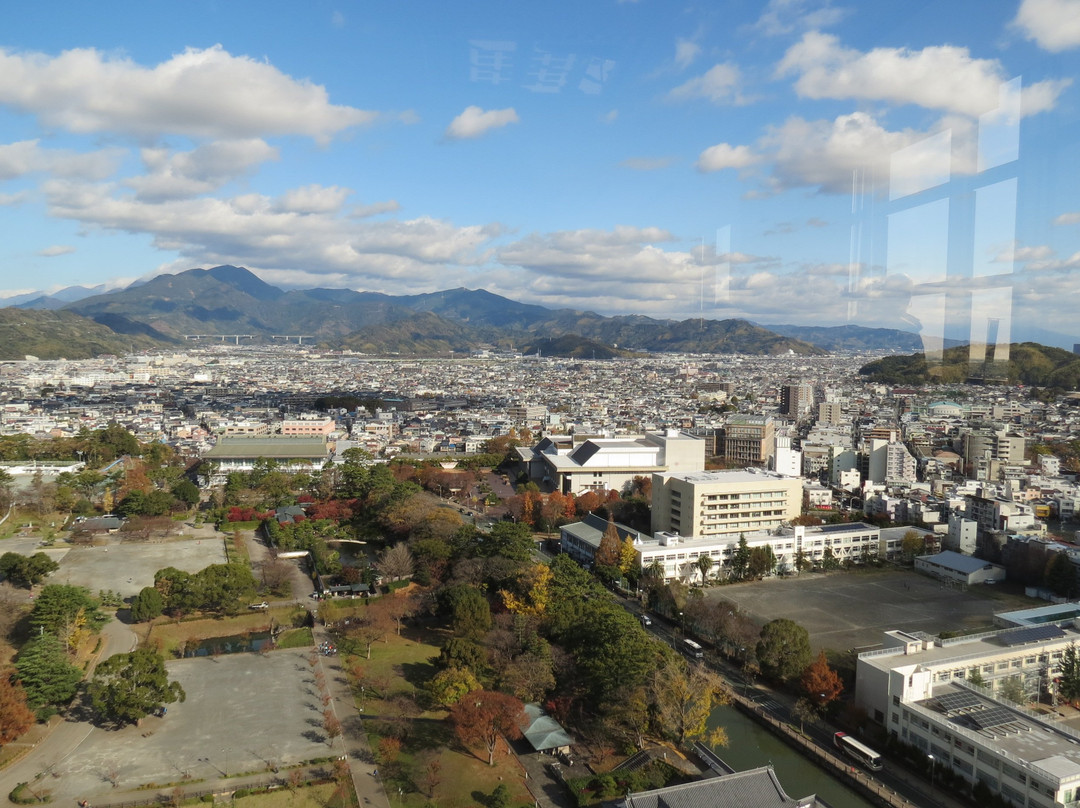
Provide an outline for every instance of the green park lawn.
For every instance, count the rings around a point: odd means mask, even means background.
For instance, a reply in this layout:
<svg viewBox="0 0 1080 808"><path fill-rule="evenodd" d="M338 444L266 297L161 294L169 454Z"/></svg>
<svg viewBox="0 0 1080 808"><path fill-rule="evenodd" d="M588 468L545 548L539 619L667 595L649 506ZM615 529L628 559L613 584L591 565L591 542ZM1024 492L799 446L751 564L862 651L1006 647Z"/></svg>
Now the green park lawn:
<svg viewBox="0 0 1080 808"><path fill-rule="evenodd" d="M479 805L499 784L505 784L511 793L510 805L531 805L533 801L524 784L523 771L515 758L501 742L493 766L488 766L486 750L464 750L457 744L447 718L448 710L427 705L421 686L438 670L432 662L448 635L444 632L421 629L406 629L400 637L391 634L372 645L370 660L355 655L346 660L346 668L361 671L364 681L385 684L384 698L372 698L368 689L362 704L358 695L357 703L363 710L370 747L377 756L385 725L379 716L390 709L388 702L399 692L416 697L423 710L408 722L407 734L397 761L390 766L380 765L380 772L392 805L420 808L434 801L442 808ZM434 760L439 766L438 783L430 796L424 772Z"/></svg>

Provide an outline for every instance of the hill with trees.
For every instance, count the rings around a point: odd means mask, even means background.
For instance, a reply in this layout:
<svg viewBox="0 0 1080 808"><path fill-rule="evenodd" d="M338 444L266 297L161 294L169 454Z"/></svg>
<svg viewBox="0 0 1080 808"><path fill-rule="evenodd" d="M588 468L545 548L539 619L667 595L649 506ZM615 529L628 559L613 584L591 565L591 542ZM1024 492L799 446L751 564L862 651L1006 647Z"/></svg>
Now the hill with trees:
<svg viewBox="0 0 1080 808"><path fill-rule="evenodd" d="M908 385L961 383L969 379L992 383L1019 384L1075 390L1080 388L1080 356L1064 350L1029 342L1010 344L1009 360L970 363L968 346L960 346L944 350L940 365L928 363L924 354L920 353L904 356L890 356L864 365L859 372L870 381L888 384Z"/></svg>
<svg viewBox="0 0 1080 808"><path fill-rule="evenodd" d="M121 335L107 325L68 311L29 310L9 307L0 309L0 360L23 360L29 355L45 360L62 358L73 359L84 359L107 354L123 355L138 350L159 347L168 344L171 340L135 333Z"/></svg>

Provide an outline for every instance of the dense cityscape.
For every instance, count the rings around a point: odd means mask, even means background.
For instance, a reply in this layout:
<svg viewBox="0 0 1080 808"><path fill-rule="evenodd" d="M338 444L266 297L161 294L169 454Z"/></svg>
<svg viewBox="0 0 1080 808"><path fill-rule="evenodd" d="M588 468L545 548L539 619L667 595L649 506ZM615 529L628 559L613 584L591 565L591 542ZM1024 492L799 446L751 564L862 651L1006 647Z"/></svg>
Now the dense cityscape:
<svg viewBox="0 0 1080 808"><path fill-rule="evenodd" d="M269 3L197 0L182 4L53 0L6 14L0 50L0 804L73 808L473 808L1080 808L1080 334L1076 313L1080 241L1080 0L956 0L935 4L810 0L670 4L653 0Z"/></svg>
<svg viewBox="0 0 1080 808"><path fill-rule="evenodd" d="M1019 800L1036 786L1069 805L1080 681L1070 600L1080 594L1074 521L1077 497L1076 394L1020 385L889 385L859 373L879 354L838 352L825 356L665 355L598 361L484 351L455 359L381 358L295 345L237 345L218 339L178 350L74 360L8 362L0 366L0 450L5 468L5 629L14 667L5 716L5 774L16 802L45 795L116 804L149 785L170 799L324 781L335 799L461 802L443 767L496 765L500 748L518 760L494 800L590 804L626 795L627 806L738 790L747 806L785 788L770 765L716 778L745 739L727 737L733 707L762 723L865 798L893 804L949 804L957 798ZM208 710L224 712L258 743L218 742L218 760L191 747ZM233 676L284 677L282 713L268 717L238 694ZM310 730L288 739L305 706L283 664L307 658L293 670L314 685ZM995 759L1016 771L1012 779L965 778ZM438 746L418 745L416 721L442 722ZM810 799L833 806L858 797L836 783ZM82 725L100 728L65 750L66 733ZM125 684L149 676L134 698Z"/></svg>

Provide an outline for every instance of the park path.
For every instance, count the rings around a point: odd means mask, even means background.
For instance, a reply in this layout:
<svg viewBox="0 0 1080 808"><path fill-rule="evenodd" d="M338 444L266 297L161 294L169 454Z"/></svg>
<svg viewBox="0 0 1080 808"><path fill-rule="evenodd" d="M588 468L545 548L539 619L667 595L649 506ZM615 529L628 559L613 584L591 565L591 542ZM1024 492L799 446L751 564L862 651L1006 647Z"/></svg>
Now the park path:
<svg viewBox="0 0 1080 808"><path fill-rule="evenodd" d="M32 782L38 774L51 771L71 755L94 730L95 726L89 722L75 720L70 717L52 724L26 755L0 771L0 799L9 805L8 794L21 782ZM103 628L100 635L102 643L98 653L92 660L87 672L86 681L90 678L98 663L118 653L126 653L134 650L138 641L136 634L128 625L113 617ZM69 716L79 715L78 702L83 698L85 684L82 691L68 711Z"/></svg>
<svg viewBox="0 0 1080 808"><path fill-rule="evenodd" d="M318 665L323 673L331 700L331 708L342 726L341 744L335 744L347 758L357 796L362 805L371 805L377 808L389 808L389 801L382 783L375 775L376 768L361 715L356 706L355 697L339 655L327 656L320 654ZM291 563L293 602L314 612L318 604L309 597L315 590L310 578L301 568L299 563ZM251 532L244 532L249 556L255 570L270 557L269 548ZM317 619L313 619L313 635L317 649L322 643L335 641Z"/></svg>

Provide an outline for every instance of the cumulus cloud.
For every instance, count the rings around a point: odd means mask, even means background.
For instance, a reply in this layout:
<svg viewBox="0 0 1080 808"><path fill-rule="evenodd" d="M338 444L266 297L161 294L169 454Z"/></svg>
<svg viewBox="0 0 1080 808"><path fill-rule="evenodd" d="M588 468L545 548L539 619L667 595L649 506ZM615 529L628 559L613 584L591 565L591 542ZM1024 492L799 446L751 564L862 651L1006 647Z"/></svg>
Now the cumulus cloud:
<svg viewBox="0 0 1080 808"><path fill-rule="evenodd" d="M510 124L519 123L519 117L513 108L486 111L477 106L469 106L451 122L444 135L449 139L466 139L477 138L491 130L501 128Z"/></svg>
<svg viewBox="0 0 1080 808"><path fill-rule="evenodd" d="M741 74L739 67L731 63L721 63L710 68L705 74L693 78L668 92L668 99L674 101L684 101L702 99L707 100L715 104L734 104L739 105L749 102L740 92Z"/></svg>
<svg viewBox="0 0 1080 808"><path fill-rule="evenodd" d="M27 201L28 195L25 191L13 194L8 194L0 193L0 206L14 206Z"/></svg>
<svg viewBox="0 0 1080 808"><path fill-rule="evenodd" d="M367 218L400 210L401 206L396 200L388 200L369 204L355 205L350 208L348 215L353 218Z"/></svg>
<svg viewBox="0 0 1080 808"><path fill-rule="evenodd" d="M808 121L794 116L779 126L770 128L757 146L771 155L773 160L773 176L783 187L816 186L825 191L843 193L850 191L853 172L861 169L883 177L887 174L891 155L918 139L919 134L908 131L891 131L881 126L869 113L858 112L841 116L832 121Z"/></svg>
<svg viewBox="0 0 1080 808"><path fill-rule="evenodd" d="M663 169L671 165L674 159L670 157L630 157L620 162L620 166L637 171L651 171Z"/></svg>
<svg viewBox="0 0 1080 808"><path fill-rule="evenodd" d="M706 149L700 154L696 165L700 172L714 172L730 168L741 169L748 167L757 162L760 158L752 152L750 148L744 145L733 146L726 143L720 143Z"/></svg>
<svg viewBox="0 0 1080 808"><path fill-rule="evenodd" d="M676 237L665 229L650 227L620 226L610 230L583 229L531 235L500 248L495 254L504 271L488 278L518 300L523 298L550 306L580 308L584 299L611 312L653 314L664 317L687 316L690 309L696 314L705 300L711 306L715 291L723 285L722 279L735 268L750 273L775 264L776 259L735 252L718 255L712 248L685 248L675 245Z"/></svg>
<svg viewBox="0 0 1080 808"><path fill-rule="evenodd" d="M281 212L304 214L322 213L335 213L341 210L347 197L353 192L349 189L336 186L322 186L315 183L301 188L290 189L275 201L274 210Z"/></svg>
<svg viewBox="0 0 1080 808"><path fill-rule="evenodd" d="M1065 225L1080 224L1080 212L1069 212L1057 216L1053 221L1053 225Z"/></svg>
<svg viewBox="0 0 1080 808"><path fill-rule="evenodd" d="M1020 29L1026 38L1035 42L1039 47L1051 52L1060 52L1080 45L1080 0L1023 0L1013 21L1014 25Z"/></svg>
<svg viewBox="0 0 1080 808"><path fill-rule="evenodd" d="M141 150L141 158L147 170L146 174L126 180L125 184L133 189L140 198L151 201L198 195L216 190L231 180L248 173L263 162L279 159L279 151L261 139L249 139L211 142L185 152L173 152L165 148L146 148Z"/></svg>
<svg viewBox="0 0 1080 808"><path fill-rule="evenodd" d="M661 284L690 277L686 274L694 259L689 252L665 251L655 245L674 241L674 236L662 228L619 226L611 230L586 229L530 235L497 250L498 260L505 264L564 278L602 278Z"/></svg>
<svg viewBox="0 0 1080 808"><path fill-rule="evenodd" d="M866 53L842 46L835 36L814 31L808 33L786 52L776 71L779 78L796 74L795 88L800 96L815 99L855 99L913 105L974 116L999 108L1001 89L1007 78L998 60L972 58L967 48L952 46L933 46L918 50L903 48L877 48ZM1023 90L1023 113L1028 115L1052 109L1060 93L1070 84L1070 80L1046 80L1031 85Z"/></svg>
<svg viewBox="0 0 1080 808"><path fill-rule="evenodd" d="M497 225L459 226L426 216L404 221L362 221L339 212L348 189L317 186L299 188L275 198L253 193L224 198L207 197L168 199L152 202L117 193L117 186L51 179L42 185L51 215L80 222L84 227L151 235L156 248L176 252L196 265L232 264L275 269L301 267L316 275L340 273L355 278L389 279L414 277L418 280L437 278L447 265L476 265L486 260L485 246L502 231Z"/></svg>
<svg viewBox="0 0 1080 808"><path fill-rule="evenodd" d="M114 173L125 152L120 149L107 149L81 153L64 150L42 148L37 139L0 145L0 181L13 179L34 173L49 173L59 177L93 180L103 179Z"/></svg>
<svg viewBox="0 0 1080 808"><path fill-rule="evenodd" d="M244 56L232 56L219 45L205 49L191 48L155 66L146 67L124 58L109 56L94 49L71 49L57 56L0 49L0 103L37 116L43 123L78 133L114 133L154 137L169 133L197 137L237 139L290 134L306 135L323 142L346 129L371 123L378 113L330 103L324 87L286 75L267 62Z"/></svg>
<svg viewBox="0 0 1080 808"><path fill-rule="evenodd" d="M55 245L42 249L37 252L38 255L44 257L55 257L73 253L77 250L74 246L66 245Z"/></svg>

